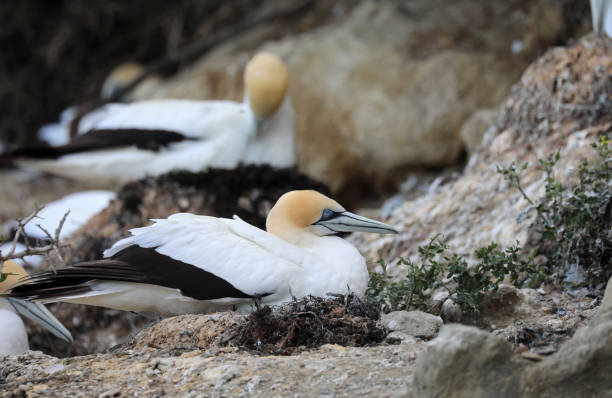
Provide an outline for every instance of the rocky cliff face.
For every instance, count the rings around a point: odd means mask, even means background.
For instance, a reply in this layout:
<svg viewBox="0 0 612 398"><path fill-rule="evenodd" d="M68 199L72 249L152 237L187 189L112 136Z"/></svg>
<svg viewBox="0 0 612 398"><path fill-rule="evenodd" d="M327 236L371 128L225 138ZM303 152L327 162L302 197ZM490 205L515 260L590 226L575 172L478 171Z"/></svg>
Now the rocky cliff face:
<svg viewBox="0 0 612 398"><path fill-rule="evenodd" d="M612 340L612 292L610 282L600 306L598 299L548 289L506 289L485 299L481 329L460 325L444 325L437 338L425 343L438 332L440 320L413 313L388 315L381 321L391 330L386 343L368 347L347 347L329 344L291 356L256 355L251 351L216 343L225 340L227 331L243 320L230 314L189 316L167 319L136 335L130 343L101 354L59 359L36 352L3 358L0 385L0 396L72 396L82 394L108 397L135 394L164 396L292 395L311 396L475 396L525 397L582 396L607 397L611 389ZM378 238L356 235L351 238L370 260L413 256L416 247L433 234L442 232L455 251L468 255L477 247L494 239L503 244L530 240L529 219L517 224L516 217L528 204L495 172L495 164L530 162L560 150L559 178L571 183L575 172L570 166L594 153L589 145L597 134L612 129L612 53L608 42L589 37L570 47L551 49L528 68L502 107L497 127L489 132L461 175L419 198L404 203L393 212L390 222L403 232L399 236ZM525 190L536 198L543 190L542 174L528 168L523 176Z"/></svg>
<svg viewBox="0 0 612 398"><path fill-rule="evenodd" d="M424 244L432 235L441 234L453 250L464 256L472 256L474 250L495 241L506 247L518 240L524 244L529 242L531 232L529 228L535 212L525 213L520 224L516 218L525 211L529 204L515 187L510 186L497 171L497 166L522 165L527 162L531 165L521 173L521 180L525 191L531 198L540 198L544 194L545 176L537 167L537 160L560 151L560 159L555 168L556 177L563 183L575 181L578 164L584 159L593 159L597 155L591 146L597 139L598 134L610 131L612 124L612 53L604 41L588 38L569 48L556 48L549 51L530 66L513 89L498 116L498 124L487 132L482 143L470 158L462 175L455 180L434 188L427 194L415 200L405 202L392 213L389 221L402 232L396 237L380 237L364 234L354 234L352 240L371 259L383 258L390 263L399 257L409 258L415 254L418 246Z"/></svg>

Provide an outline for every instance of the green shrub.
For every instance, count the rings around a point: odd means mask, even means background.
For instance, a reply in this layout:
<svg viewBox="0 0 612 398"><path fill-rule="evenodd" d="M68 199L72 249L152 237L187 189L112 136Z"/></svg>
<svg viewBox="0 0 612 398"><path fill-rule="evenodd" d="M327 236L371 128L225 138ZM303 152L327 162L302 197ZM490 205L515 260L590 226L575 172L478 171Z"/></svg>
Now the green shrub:
<svg viewBox="0 0 612 398"><path fill-rule="evenodd" d="M430 239L428 244L418 248L419 259L416 263L405 259L398 260L397 265L401 271L399 278L394 278L388 274L386 265L383 260L378 260L383 272L371 272L366 297L368 301L378 305L381 311L386 312L398 310L420 310L437 314L439 310L431 300L432 294L439 288L445 288L453 299L468 313L477 313L481 294L490 290L496 290L507 274L514 285L520 286L530 282L537 283L542 280L541 272L534 264L531 258L526 259L521 254L522 248L517 244L501 250L495 242L474 252L479 262L470 267L462 256L447 253L448 246L436 236Z"/></svg>
<svg viewBox="0 0 612 398"><path fill-rule="evenodd" d="M436 236L430 239L429 243L418 248L418 260L414 262L402 258L398 260L399 274L395 277L388 275L386 262L379 260L382 272L371 272L369 285L366 294L367 301L377 304L382 312L417 309L433 313L439 312L431 297L436 290L443 288L449 292L450 297L469 313L477 313L481 296L485 292L496 289L506 276L516 286L537 286L544 281L581 283L576 270L583 270L586 277L585 281L589 286L602 287L612 273L612 160L608 137L602 136L594 146L598 154L598 163L592 168L585 159L578 167L579 184L571 190L558 182L553 170L560 157L559 153L552 154L544 160L538 160L539 167L546 175L545 196L536 202L528 197L520 183L520 172L528 167L527 162L519 167L514 164L498 170L522 195L530 204L528 210L516 218L519 223L528 211L537 211L533 227L537 235L530 254L519 243L502 249L495 242L474 252L478 262L470 267L464 257L446 252L449 247ZM537 264L533 260L536 255L544 259Z"/></svg>
<svg viewBox="0 0 612 398"><path fill-rule="evenodd" d="M592 287L599 287L606 282L612 273L612 220L611 216L612 198L612 159L607 136L601 136L593 146L597 150L598 160L594 166L590 168L587 161L583 159L578 168L579 183L573 188L563 186L555 179L554 168L560 157L558 152L549 156L544 160L539 160L539 167L546 175L545 195L536 204L527 196L521 186L519 173L514 165L499 170L531 205L529 210L536 209L536 218L533 226L537 236L531 244L535 250L534 255L542 255L545 259L544 265L555 282L566 282L579 285L584 283ZM523 164L522 170L529 165Z"/></svg>

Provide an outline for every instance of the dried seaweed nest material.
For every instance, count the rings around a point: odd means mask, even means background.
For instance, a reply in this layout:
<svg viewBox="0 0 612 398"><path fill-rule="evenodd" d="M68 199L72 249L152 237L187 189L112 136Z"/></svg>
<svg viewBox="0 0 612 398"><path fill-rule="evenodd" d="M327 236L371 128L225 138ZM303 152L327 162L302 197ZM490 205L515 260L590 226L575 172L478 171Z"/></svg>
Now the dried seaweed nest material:
<svg viewBox="0 0 612 398"><path fill-rule="evenodd" d="M276 310L266 307L260 309L249 315L245 324L240 328L240 332L233 341L234 344L252 349L266 354L289 355L300 351L306 348L314 348L324 344L336 344L344 346L362 346L380 343L386 336L386 331L376 323L379 316L378 310L372 305L364 302L355 295L350 295L345 297L330 300L316 297L309 297L295 301Z"/></svg>
<svg viewBox="0 0 612 398"><path fill-rule="evenodd" d="M375 307L364 302L353 294L330 299L309 296L280 307L263 307L248 315L227 312L204 315L184 315L165 319L144 330L130 343L122 347L121 350L141 350L147 347L168 350L217 349L223 347L239 347L258 354L291 355L326 344L336 344L344 346L365 346L381 343L388 333L378 322L379 312Z"/></svg>

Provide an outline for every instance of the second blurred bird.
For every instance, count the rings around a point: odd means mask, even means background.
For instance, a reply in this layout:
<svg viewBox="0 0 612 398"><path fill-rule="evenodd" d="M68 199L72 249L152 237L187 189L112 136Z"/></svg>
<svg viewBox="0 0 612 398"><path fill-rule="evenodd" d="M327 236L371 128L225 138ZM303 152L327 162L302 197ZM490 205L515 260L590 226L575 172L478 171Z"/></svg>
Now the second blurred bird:
<svg viewBox="0 0 612 398"><path fill-rule="evenodd" d="M78 135L66 144L54 147L23 148L7 156L16 164L79 180L122 183L149 175L159 175L175 169L181 169L197 172L209 167L233 168L241 162L257 164L264 163L279 167L287 167L295 165L293 114L287 94L289 79L287 67L278 56L268 53L259 53L247 64L244 75L245 83L245 100L241 103L230 101L200 101L173 99L143 101L129 104L109 104L96 111L99 115L80 126ZM291 114L290 123L280 123L273 119L287 117L280 114L286 107Z"/></svg>

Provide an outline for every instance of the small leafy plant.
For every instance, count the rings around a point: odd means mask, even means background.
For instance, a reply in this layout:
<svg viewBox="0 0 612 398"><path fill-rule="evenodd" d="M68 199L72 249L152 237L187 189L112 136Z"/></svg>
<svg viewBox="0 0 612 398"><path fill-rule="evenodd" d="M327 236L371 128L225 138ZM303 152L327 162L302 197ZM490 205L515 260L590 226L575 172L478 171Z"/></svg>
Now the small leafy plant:
<svg viewBox="0 0 612 398"><path fill-rule="evenodd" d="M518 189L521 194L531 205L529 210L535 209L537 215L533 225L536 234L534 255L541 255L546 259L544 265L555 282L565 281L574 284L585 283L593 287L606 282L612 273L612 159L608 136L602 136L593 145L598 155L598 162L592 168L585 159L580 164L578 168L579 183L572 189L563 186L555 179L554 168L560 157L559 153L552 154L543 160L539 160L539 168L546 174L545 196L536 203L526 194L521 185L519 172L514 165L498 169L510 183ZM526 169L528 165L524 164L521 169Z"/></svg>
<svg viewBox="0 0 612 398"><path fill-rule="evenodd" d="M405 271L399 281L394 281L387 271L387 266L384 261L379 260L383 272L370 272L370 285L365 294L370 302L378 305L381 311L386 312L398 310L412 310L416 309L436 314L440 311L432 302L432 293L441 288L446 289L451 297L469 313L477 313L482 293L491 290L496 290L507 274L515 285L519 286L529 282L536 284L542 279L538 270L531 258L525 259L521 255L522 248L517 244L501 250L496 242L474 252L479 262L471 267L461 255L447 253L448 246L437 236L430 239L429 243L418 248L419 262L402 259L398 260L397 266L404 267Z"/></svg>

